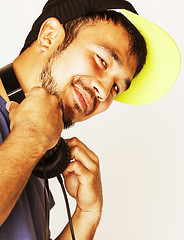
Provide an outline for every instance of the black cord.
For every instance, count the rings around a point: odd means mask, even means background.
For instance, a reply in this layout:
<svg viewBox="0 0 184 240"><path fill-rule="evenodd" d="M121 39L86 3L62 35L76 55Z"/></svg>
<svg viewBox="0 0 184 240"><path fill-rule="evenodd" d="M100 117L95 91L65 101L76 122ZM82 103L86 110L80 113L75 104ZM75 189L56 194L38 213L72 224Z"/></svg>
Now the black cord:
<svg viewBox="0 0 184 240"><path fill-rule="evenodd" d="M72 240L75 240L74 229L73 230L72 218L71 216L69 204L65 188L63 182L63 181L60 175L58 175L57 178L61 186L63 193L66 205L67 211L69 222L70 229L72 238Z"/></svg>
<svg viewBox="0 0 184 240"><path fill-rule="evenodd" d="M46 234L46 240L50 240L49 222L49 210L48 206L47 195L49 196L49 185L48 180L46 175L45 166L45 161L43 161L43 165L44 183L44 191L45 209L45 216ZM70 210L69 204L66 192L63 182L63 181L60 174L57 177L57 178L61 186L63 193L65 201L67 212L69 223L72 239L72 240L76 240L75 237L73 226L72 219L71 215Z"/></svg>

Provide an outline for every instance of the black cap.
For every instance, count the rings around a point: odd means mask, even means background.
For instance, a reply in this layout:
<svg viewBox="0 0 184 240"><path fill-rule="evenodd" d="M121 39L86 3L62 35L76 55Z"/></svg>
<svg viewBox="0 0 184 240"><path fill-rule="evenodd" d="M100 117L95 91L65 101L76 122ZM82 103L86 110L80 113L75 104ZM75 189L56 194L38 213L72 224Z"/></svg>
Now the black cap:
<svg viewBox="0 0 184 240"><path fill-rule="evenodd" d="M21 53L27 49L37 38L39 33L40 28L43 22L50 17L54 17L58 19L61 23L65 23L76 18L83 16L90 13L104 11L111 9L125 9L137 14L137 13L133 6L129 2L122 0L49 0L45 5L41 14L38 18L33 25L31 30L27 37L23 48L21 51Z"/></svg>

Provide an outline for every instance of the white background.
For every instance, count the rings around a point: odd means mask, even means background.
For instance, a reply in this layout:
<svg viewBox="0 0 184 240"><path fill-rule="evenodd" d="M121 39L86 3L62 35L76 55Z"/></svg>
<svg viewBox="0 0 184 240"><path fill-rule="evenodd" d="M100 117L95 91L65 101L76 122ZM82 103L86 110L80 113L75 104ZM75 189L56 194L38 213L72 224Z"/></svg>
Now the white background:
<svg viewBox="0 0 184 240"><path fill-rule="evenodd" d="M100 240L104 239L109 240L115 239L130 240L184 240L184 152L183 148L184 124L184 111L183 107L184 97L184 72L181 70L179 77L171 91L164 97L155 103L144 106L131 106L115 102L107 112L82 123L80 123L70 130L64 131L63 136L66 137L76 136L86 143L100 157L104 198L103 216L95 237L96 240ZM4 1L0 0L0 67L14 60L23 45L26 36L33 22L39 14L46 0L12 0ZM150 20L160 26L172 36L178 45L183 59L184 47L183 43L184 37L183 23L184 24L182 0L170 1L172 0L156 0L152 1L142 0L137 1L131 0L140 15ZM62 194L58 183L53 179L50 185L56 200L56 207L52 210L51 217L51 229L53 238L58 234L65 224L67 220L66 211ZM74 201L70 199L72 211L75 206Z"/></svg>

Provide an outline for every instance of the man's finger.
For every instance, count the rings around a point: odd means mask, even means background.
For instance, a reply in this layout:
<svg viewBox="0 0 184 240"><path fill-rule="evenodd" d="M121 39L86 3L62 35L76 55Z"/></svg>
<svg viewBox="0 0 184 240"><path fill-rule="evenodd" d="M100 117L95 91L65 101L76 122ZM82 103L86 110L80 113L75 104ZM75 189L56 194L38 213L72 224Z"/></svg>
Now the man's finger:
<svg viewBox="0 0 184 240"><path fill-rule="evenodd" d="M12 109L14 109L18 107L19 105L17 102L11 101L6 104L6 108L8 112L12 111Z"/></svg>
<svg viewBox="0 0 184 240"><path fill-rule="evenodd" d="M87 153L85 154L89 154L88 155L95 163L99 164L99 160L96 154L91 150L82 142L78 139L78 138L74 137L70 139L65 139L68 144L70 148L79 147L85 152Z"/></svg>
<svg viewBox="0 0 184 240"><path fill-rule="evenodd" d="M6 108L9 113L9 116L11 122L13 116L14 116L17 109L19 105L17 102L10 101L10 103L9 101L6 105ZM10 124L10 130L12 127L10 122Z"/></svg>

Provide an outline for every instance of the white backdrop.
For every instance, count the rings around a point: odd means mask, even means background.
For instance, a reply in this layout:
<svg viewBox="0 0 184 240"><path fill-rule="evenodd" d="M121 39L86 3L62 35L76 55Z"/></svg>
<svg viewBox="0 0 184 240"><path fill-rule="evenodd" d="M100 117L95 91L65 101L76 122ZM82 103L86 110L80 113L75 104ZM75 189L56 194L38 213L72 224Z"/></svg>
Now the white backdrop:
<svg viewBox="0 0 184 240"><path fill-rule="evenodd" d="M184 124L184 113L183 108L184 96L183 92L184 86L184 72L181 70L178 80L170 92L160 100L152 104L144 106L131 106L115 102L107 112L82 123L78 124L70 130L64 131L62 135L66 137L76 136L86 143L100 157L104 198L103 216L94 240L100 240L104 239L109 240L115 239L130 240L184 240L184 152L183 148ZM33 22L39 14L46 0L10 0L4 1L0 0L0 67L12 61L18 55L19 51L23 45L25 38ZM141 16L143 16L160 26L172 36L178 45L183 59L184 47L183 43L184 37L183 25L184 23L182 0L170 1L172 0L157 0L153 1L141 0L132 2ZM53 179L50 184L54 196L56 201L56 205L51 214L51 229L53 238L58 234L65 224L67 220L66 211L62 194L58 183ZM74 201L70 199L71 209L75 207Z"/></svg>

